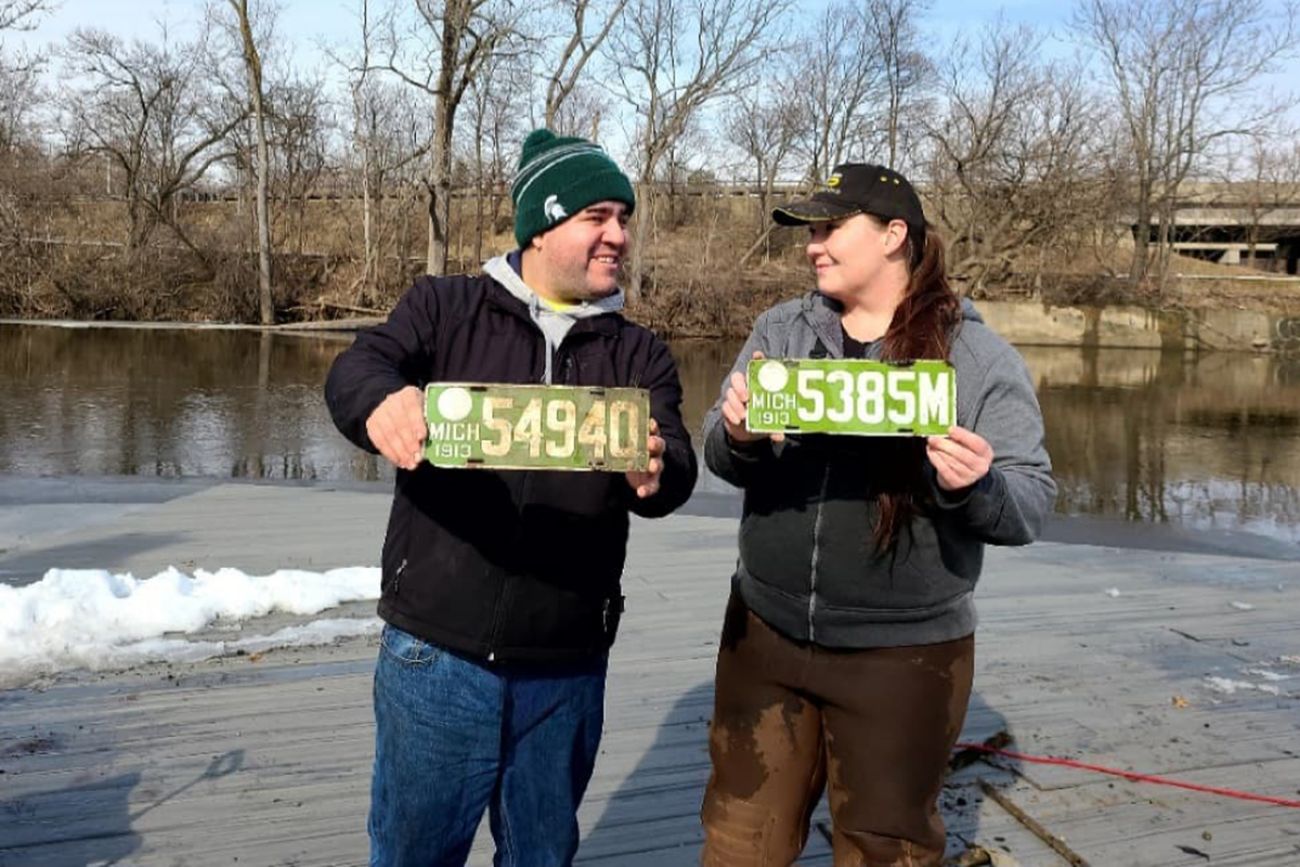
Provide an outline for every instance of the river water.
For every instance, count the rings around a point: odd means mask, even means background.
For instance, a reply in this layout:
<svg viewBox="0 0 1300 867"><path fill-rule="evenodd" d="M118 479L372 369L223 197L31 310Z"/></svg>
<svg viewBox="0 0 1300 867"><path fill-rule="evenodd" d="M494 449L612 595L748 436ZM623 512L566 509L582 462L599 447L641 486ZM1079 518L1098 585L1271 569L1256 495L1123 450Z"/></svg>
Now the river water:
<svg viewBox="0 0 1300 867"><path fill-rule="evenodd" d="M356 450L335 432L321 400L321 386L331 361L351 338L256 333L251 331L55 327L0 324L0 475L187 477L359 481L391 478L383 463ZM1300 547L1300 359L1235 353L1191 355L1155 351L1022 346L1044 411L1048 444L1060 490L1056 511L1196 530L1243 531ZM739 345L725 340L674 343L685 390L685 415L696 432ZM705 478L704 489L729 490L720 480Z"/></svg>

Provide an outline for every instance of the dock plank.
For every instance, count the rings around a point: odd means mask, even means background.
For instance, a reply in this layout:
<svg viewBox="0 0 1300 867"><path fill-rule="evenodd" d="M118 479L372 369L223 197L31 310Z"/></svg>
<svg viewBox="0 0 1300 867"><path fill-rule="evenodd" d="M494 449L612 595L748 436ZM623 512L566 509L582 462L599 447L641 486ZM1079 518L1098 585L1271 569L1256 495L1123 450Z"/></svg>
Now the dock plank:
<svg viewBox="0 0 1300 867"><path fill-rule="evenodd" d="M318 865L363 864L372 736L370 681L376 641L357 637L326 647L285 649L184 664L150 663L125 672L75 673L0 692L0 866L88 863ZM963 737L975 741L1007 729L1015 748L1286 797L1300 796L1300 663L1300 572L1297 562L1042 542L1026 549L990 549L980 589L976 687ZM682 866L698 859L698 802L708 774L707 733L717 638L735 557L735 519L681 515L658 521L635 520L624 584L629 606L610 664L606 733L580 821L583 838L577 864ZM1077 770L998 759L974 764L951 777L942 798L953 853L972 843L1007 850L1023 866L1065 863L977 787L985 778L1095 866L1202 864L1207 853L1215 864L1300 865L1300 811L1109 778ZM118 518L29 540L14 556L53 568L62 552L118 551L104 566L143 573L181 557L198 567L319 568L374 562L388 496L385 492L217 484L159 505L135 505ZM814 830L802 865L831 864L824 836ZM485 831L477 838L470 864L490 864L492 843ZM159 535L136 550L120 541L147 529ZM1213 686L1215 677L1250 685L1229 694ZM348 616L370 616L369 605L348 608ZM274 616L244 632L280 625Z"/></svg>

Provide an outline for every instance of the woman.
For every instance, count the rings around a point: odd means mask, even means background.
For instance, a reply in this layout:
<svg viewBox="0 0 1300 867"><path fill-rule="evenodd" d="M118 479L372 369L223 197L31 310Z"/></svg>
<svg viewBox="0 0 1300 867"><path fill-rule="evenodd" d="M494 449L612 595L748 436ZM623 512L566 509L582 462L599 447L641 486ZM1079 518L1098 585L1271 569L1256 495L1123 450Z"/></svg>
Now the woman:
<svg viewBox="0 0 1300 867"><path fill-rule="evenodd" d="M777 223L808 226L807 256L816 273L817 290L762 313L705 423L705 457L711 471L745 490L738 563L720 645L710 746L713 769L702 807L705 865L789 865L804 848L810 816L825 786L829 790L835 865L939 865L946 843L937 801L950 751L962 727L973 674L975 614L972 599L985 543L1020 545L1034 540L1055 497L1039 408L1023 360L951 291L945 276L941 243L926 221L920 201L905 177L877 165L839 165L822 192L774 211ZM752 357L947 359L957 371L957 424L943 437L901 438L759 435L747 431L745 368Z"/></svg>

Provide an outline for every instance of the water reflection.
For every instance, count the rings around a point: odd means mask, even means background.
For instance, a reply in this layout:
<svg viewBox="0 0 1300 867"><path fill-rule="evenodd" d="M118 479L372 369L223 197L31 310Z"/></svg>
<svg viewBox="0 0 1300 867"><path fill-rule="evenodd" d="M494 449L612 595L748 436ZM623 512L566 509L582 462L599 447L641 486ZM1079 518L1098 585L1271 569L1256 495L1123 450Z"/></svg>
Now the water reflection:
<svg viewBox="0 0 1300 867"><path fill-rule="evenodd" d="M346 343L325 338L302 339L250 332L48 328L0 326L0 401L0 472L49 475L67 474L242 477L264 479L378 479L381 474L375 458L356 451L335 434L321 403L320 384L332 359Z"/></svg>
<svg viewBox="0 0 1300 867"><path fill-rule="evenodd" d="M321 401L320 386L331 361L347 340L234 331L111 330L0 326L0 473L241 477L261 479L378 480L392 477L383 463L350 447L334 430ZM1021 347L1037 385L1061 492L1057 511L1122 517L1128 520L1255 531L1300 544L1300 360L1236 354L1189 356L1152 351ZM693 431L698 429L740 344L732 341L694 341L674 344L686 395L684 411ZM725 488L719 480L706 480L707 487Z"/></svg>
<svg viewBox="0 0 1300 867"><path fill-rule="evenodd" d="M1042 347L1021 348L1034 375L1047 424L1048 443L1060 488L1057 511L1117 516L1136 521L1171 523L1193 528L1244 529L1300 543L1300 453L1295 441L1300 429L1300 380L1295 359L1235 354L1215 354L1198 357L1138 350L1066 350Z"/></svg>

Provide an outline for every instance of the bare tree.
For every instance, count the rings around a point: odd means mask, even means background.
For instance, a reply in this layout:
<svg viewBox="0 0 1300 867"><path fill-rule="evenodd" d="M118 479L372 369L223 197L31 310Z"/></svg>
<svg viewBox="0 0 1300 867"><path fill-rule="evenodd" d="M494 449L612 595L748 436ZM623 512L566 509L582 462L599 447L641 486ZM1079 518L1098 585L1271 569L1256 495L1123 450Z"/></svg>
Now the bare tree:
<svg viewBox="0 0 1300 867"><path fill-rule="evenodd" d="M568 94L565 99L557 108L548 126L558 135L569 136L574 135L588 138L592 140L601 140L601 120L611 113L611 101L607 90L596 85L579 82Z"/></svg>
<svg viewBox="0 0 1300 867"><path fill-rule="evenodd" d="M23 51L11 54L0 40L0 260L7 264L3 271L16 271L23 276L11 282L10 286L22 286L21 295L29 295L32 281L27 264L34 260L29 239L36 214L48 214L50 209L37 202L51 193L45 160L39 149L40 135L33 120L46 96L42 83L45 72L45 58L42 54ZM0 0L0 35L9 30L31 30L40 15L50 9L47 0Z"/></svg>
<svg viewBox="0 0 1300 867"><path fill-rule="evenodd" d="M1109 76L1115 108L1123 118L1133 159L1134 185L1135 250L1129 274L1134 287L1148 279L1150 267L1150 229L1154 219L1163 250L1167 250L1180 185L1215 144L1254 126L1259 119L1242 106L1248 88L1288 50L1295 36L1296 6L1289 0L1279 7L1254 0L1080 0L1073 23L1082 40L1099 55Z"/></svg>
<svg viewBox="0 0 1300 867"><path fill-rule="evenodd" d="M454 133L457 113L471 81L479 75L486 61L516 35L515 18L519 13L509 0L413 0L417 18L412 27L399 32L400 18L392 7L383 15L383 59L373 64L432 97L434 103L429 175L427 181L429 228L426 268L431 275L446 272L449 250L448 242Z"/></svg>
<svg viewBox="0 0 1300 867"><path fill-rule="evenodd" d="M939 87L947 110L931 118L929 130L933 154L929 169L931 210L948 230L951 272L977 291L991 282L1003 283L1015 272L1034 267L1041 271L1048 250L1062 253L1078 240L1071 231L1095 219L1096 210L1089 198L1098 196L1098 180L1088 157L1097 120L1077 68L1042 65L1037 56L1041 39L1027 28L1009 28L1000 20L980 34L977 42L959 38L942 65Z"/></svg>
<svg viewBox="0 0 1300 867"><path fill-rule="evenodd" d="M528 109L530 71L519 57L499 56L492 59L470 87L465 128L469 135L466 145L474 178L474 262L484 260L484 243L486 230L497 226L512 167L506 151L522 139L528 130L522 128Z"/></svg>
<svg viewBox="0 0 1300 867"><path fill-rule="evenodd" d="M773 225L770 215L774 185L793 157L798 136L807 121L801 94L795 88L771 88L769 78L756 79L753 86L737 93L724 121L724 127L729 140L745 154L752 169L757 190L757 210L754 242L740 260L741 264L763 248L765 259L770 253L769 241Z"/></svg>
<svg viewBox="0 0 1300 867"><path fill-rule="evenodd" d="M101 154L121 171L124 181L122 192L127 214L125 244L131 257L148 243L157 225L165 225L202 260L204 255L182 228L175 207L180 192L193 187L214 163L229 156L224 146L227 136L244 118L243 112L230 112L228 104L217 98L204 74L215 63L209 54L206 30L195 41L174 45L163 27L159 43L126 42L103 31L78 29L70 36L63 52L72 78L64 89L67 129L73 154Z"/></svg>
<svg viewBox="0 0 1300 867"><path fill-rule="evenodd" d="M40 172L32 171L33 165L41 165L36 148L37 138L33 133L29 120L41 97L38 66L29 65L12 68L5 65L0 57L0 255L7 259L13 257L28 235L33 214L33 182L40 181Z"/></svg>
<svg viewBox="0 0 1300 867"><path fill-rule="evenodd" d="M787 0L632 0L627 7L625 26L610 39L611 63L616 66L620 95L635 110L639 122L636 138L640 208L633 229L633 242L628 292L633 301L641 296L646 229L653 220L655 204L651 189L661 163L703 108L716 99L729 95L761 58L789 4Z"/></svg>
<svg viewBox="0 0 1300 867"><path fill-rule="evenodd" d="M262 58L254 34L254 25L250 14L248 0L227 0L233 14L239 35L252 118L256 134L256 202L255 209L258 235L259 313L262 325L273 324L275 317L272 293L272 242L268 199L271 168L265 106L265 90Z"/></svg>
<svg viewBox="0 0 1300 867"><path fill-rule="evenodd" d="M29 118L38 105L42 92L41 79L45 71L45 58L40 53L20 52L11 58L0 41L0 153L7 152L27 136ZM9 30L29 30L35 26L35 19L50 9L49 0L0 0L0 33Z"/></svg>
<svg viewBox="0 0 1300 867"><path fill-rule="evenodd" d="M379 76L374 52L380 26L389 22L372 16L370 0L360 0L358 11L360 42L355 55L333 58L347 70L351 105L350 144L358 163L355 177L362 201L362 270L351 290L361 289L357 304L379 304L379 289L386 285L385 249L404 265L409 254L407 218L424 180L415 172L416 162L428 155L433 120L417 95L426 92Z"/></svg>
<svg viewBox="0 0 1300 867"><path fill-rule="evenodd" d="M826 8L817 20L815 28L806 38L798 54L806 59L792 77L806 100L808 119L800 146L807 163L807 179L815 184L828 176L833 166L846 160L853 145L863 148L871 133L872 125L869 116L883 75L880 59L875 56L875 46L868 41L864 18L855 7L846 3L837 3Z"/></svg>
<svg viewBox="0 0 1300 867"><path fill-rule="evenodd" d="M930 71L930 64L919 46L918 18L929 7L929 0L867 0L864 15L865 40L878 62L886 96L885 106L881 109L886 163L891 168L900 168L900 149L907 144L907 130L915 128L915 120L910 120L917 106L918 96Z"/></svg>
<svg viewBox="0 0 1300 867"><path fill-rule="evenodd" d="M609 0L603 8L592 9L591 0L562 0L554 6L555 13L567 19L570 35L554 58L549 58L549 63L543 125L555 129L558 114L581 80L585 69L620 18L628 0ZM594 32L589 31L587 17L590 12L596 12Z"/></svg>
<svg viewBox="0 0 1300 867"><path fill-rule="evenodd" d="M373 287L378 267L373 228L372 171L375 117L378 107L374 99L373 88L368 88L368 78L371 62L372 24L368 0L360 0L359 19L361 30L360 55L354 62L341 62L348 69L350 77L349 87L352 106L352 143L360 158L360 182L362 197L363 258L362 271L357 282L361 287L363 295Z"/></svg>
<svg viewBox="0 0 1300 867"><path fill-rule="evenodd" d="M6 56L0 54L0 153L7 153L24 143L36 143L32 128L32 118L42 101L44 90L41 83L46 68L42 57L23 54L15 58L12 64Z"/></svg>
<svg viewBox="0 0 1300 867"><path fill-rule="evenodd" d="M1254 267L1259 243L1277 236L1265 228L1265 221L1270 215L1283 208L1294 208L1300 200L1300 145L1293 130L1271 135L1261 133L1250 137L1247 144L1246 161L1246 179L1237 186L1245 192L1241 204L1248 214L1246 222L1247 264Z"/></svg>
<svg viewBox="0 0 1300 867"><path fill-rule="evenodd" d="M327 139L330 133L324 82L319 76L288 78L272 86L268 94L268 115L272 172L270 182L273 202L283 203L284 217L294 238L294 249L300 255L304 252L307 218L306 214L308 198L327 167Z"/></svg>
<svg viewBox="0 0 1300 867"><path fill-rule="evenodd" d="M0 31L11 30L31 30L35 25L35 19L52 8L51 0L0 0Z"/></svg>
<svg viewBox="0 0 1300 867"><path fill-rule="evenodd" d="M378 301L377 290L386 285L385 257L392 257L400 260L399 277L413 250L409 249L409 216L424 188L425 175L418 162L428 155L431 125L425 107L408 87L373 78L356 94L352 133L353 148L360 160L359 180L363 197L363 272L358 282L363 288L362 302Z"/></svg>
<svg viewBox="0 0 1300 867"><path fill-rule="evenodd" d="M949 230L950 270L960 278L981 264L972 281L978 289L997 255L986 242L1001 237L1016 216L1011 207L1003 207L990 223L989 198L1018 178L1008 177L1006 153L1034 92L1033 64L1041 39L1026 28L1011 30L1000 20L983 31L977 43L963 36L952 45L941 68L940 88L948 111L932 121L929 132L934 148L934 161L930 173L933 185L931 193L939 219Z"/></svg>

